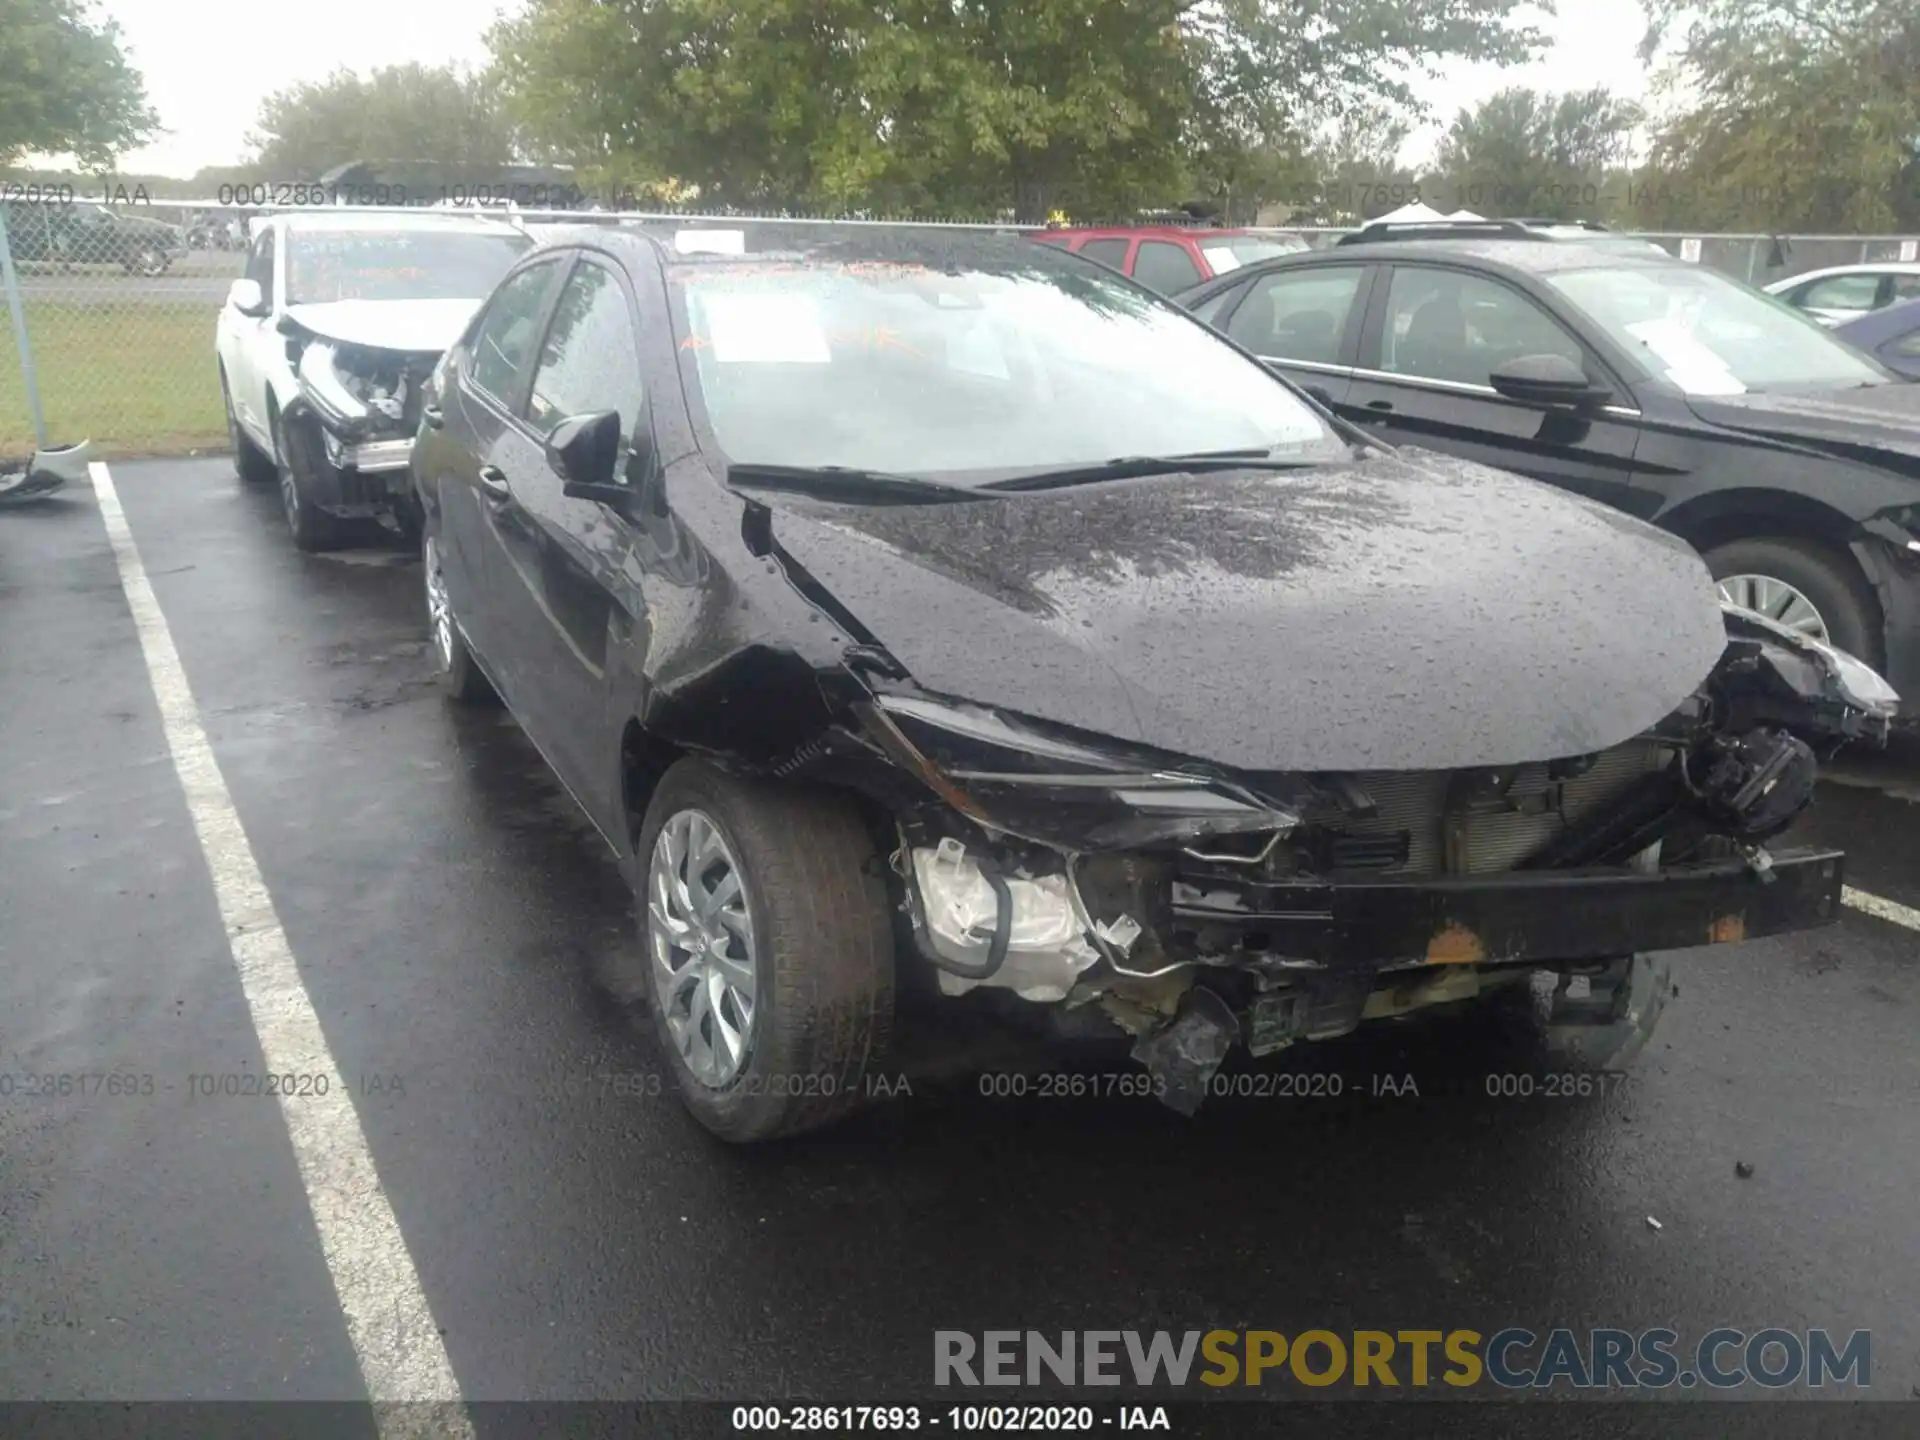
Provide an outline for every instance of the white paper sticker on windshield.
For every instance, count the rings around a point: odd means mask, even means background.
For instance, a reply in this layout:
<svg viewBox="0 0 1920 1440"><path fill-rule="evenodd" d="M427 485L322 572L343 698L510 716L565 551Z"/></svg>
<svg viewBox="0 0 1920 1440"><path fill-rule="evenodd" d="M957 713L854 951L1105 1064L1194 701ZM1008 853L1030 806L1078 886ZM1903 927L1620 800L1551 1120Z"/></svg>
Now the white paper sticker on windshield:
<svg viewBox="0 0 1920 1440"><path fill-rule="evenodd" d="M1217 276L1241 268L1242 260L1232 250L1224 247L1203 249L1203 251Z"/></svg>
<svg viewBox="0 0 1920 1440"><path fill-rule="evenodd" d="M737 295L713 294L700 299L713 359L722 363L781 363L826 364L831 360L828 343L813 299L801 295Z"/></svg>
<svg viewBox="0 0 1920 1440"><path fill-rule="evenodd" d="M1719 356L1671 320L1657 319L1626 325L1627 331L1646 346L1666 369L1667 378L1689 394L1714 395L1745 393L1747 387L1732 374Z"/></svg>
<svg viewBox="0 0 1920 1440"><path fill-rule="evenodd" d="M1908 239L1900 242L1899 259L1903 262L1912 262L1920 258L1920 240Z"/></svg>
<svg viewBox="0 0 1920 1440"><path fill-rule="evenodd" d="M1700 263L1702 254L1702 241L1697 238L1686 238L1681 241L1679 258L1686 262L1693 263Z"/></svg>
<svg viewBox="0 0 1920 1440"><path fill-rule="evenodd" d="M706 253L740 255L745 253L745 231L733 230L682 230L675 233L674 243L676 251L681 254Z"/></svg>

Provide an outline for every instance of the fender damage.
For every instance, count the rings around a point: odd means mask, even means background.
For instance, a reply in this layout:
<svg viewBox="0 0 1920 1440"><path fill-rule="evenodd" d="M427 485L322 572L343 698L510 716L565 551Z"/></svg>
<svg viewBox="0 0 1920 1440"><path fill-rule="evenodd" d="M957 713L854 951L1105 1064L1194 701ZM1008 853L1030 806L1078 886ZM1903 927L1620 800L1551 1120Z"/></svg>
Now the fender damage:
<svg viewBox="0 0 1920 1440"><path fill-rule="evenodd" d="M1218 544L1175 575L1178 602L1132 598L1169 628L1164 647L1134 644L1126 610L1145 557L1047 550L1048 504L1071 504L1078 534L1106 534L1097 506L1117 504L1114 533L1139 533L1175 554L1193 526L1165 512L1149 527L1112 496L1021 497L1018 549L1002 502L899 508L747 503L748 546L835 635L834 655L753 635L676 684L657 676L645 727L746 771L858 791L884 833L906 964L931 966L946 996L985 990L1043 1008L1059 1034L1128 1037L1170 1104L1189 1111L1236 1046L1258 1056L1553 971L1643 1008L1624 983L1646 952L1739 941L1829 924L1838 917L1844 857L1830 850L1769 848L1811 801L1819 763L1847 743L1883 744L1899 698L1869 667L1748 612L1714 605L1699 559L1650 527L1525 486L1498 498L1557 511L1533 529L1549 566L1597 555L1611 562L1619 599L1667 616L1660 630L1569 621L1555 648L1537 627L1572 612L1536 595L1517 609L1491 589L1464 597L1465 622L1436 613L1432 595L1483 578L1423 565L1418 538L1447 547L1508 478L1463 476L1457 526L1434 525L1433 494L1396 516L1394 476L1370 476L1370 515L1339 525L1340 493L1324 488L1310 527L1288 514L1292 545L1222 576ZM1371 577L1352 545L1398 547L1398 573ZM1234 488L1211 476L1185 503L1230 511ZM1315 627L1283 622L1304 596ZM1164 509L1175 486L1140 491Z"/></svg>

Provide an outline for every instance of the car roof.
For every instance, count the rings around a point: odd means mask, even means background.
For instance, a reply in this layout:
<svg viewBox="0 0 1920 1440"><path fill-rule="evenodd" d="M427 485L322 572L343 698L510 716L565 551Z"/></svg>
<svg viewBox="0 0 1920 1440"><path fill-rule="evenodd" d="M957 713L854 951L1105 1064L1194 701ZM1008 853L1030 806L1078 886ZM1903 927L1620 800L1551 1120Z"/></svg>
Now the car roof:
<svg viewBox="0 0 1920 1440"><path fill-rule="evenodd" d="M1311 264L1351 264L1464 259L1539 275L1597 268L1658 268L1682 263L1660 249L1614 249L1592 244L1573 244L1547 239L1464 239L1385 241L1292 254L1258 262L1229 273L1232 279L1255 271L1276 270Z"/></svg>
<svg viewBox="0 0 1920 1440"><path fill-rule="evenodd" d="M1070 226L1035 228L1027 232L1031 235L1056 235L1097 238L1166 238L1174 236L1193 236L1197 238L1247 237L1261 238L1248 229L1197 224L1187 225L1166 224L1130 226Z"/></svg>
<svg viewBox="0 0 1920 1440"><path fill-rule="evenodd" d="M383 234L405 231L511 235L524 233L517 226L489 217L445 211L386 211L374 213L350 211L313 210L286 214L276 217L289 233L356 233Z"/></svg>
<svg viewBox="0 0 1920 1440"><path fill-rule="evenodd" d="M1787 288L1815 279L1853 274L1920 274L1920 261L1893 261L1863 262L1817 268L1792 275L1770 283L1765 287L1770 291L1780 288Z"/></svg>

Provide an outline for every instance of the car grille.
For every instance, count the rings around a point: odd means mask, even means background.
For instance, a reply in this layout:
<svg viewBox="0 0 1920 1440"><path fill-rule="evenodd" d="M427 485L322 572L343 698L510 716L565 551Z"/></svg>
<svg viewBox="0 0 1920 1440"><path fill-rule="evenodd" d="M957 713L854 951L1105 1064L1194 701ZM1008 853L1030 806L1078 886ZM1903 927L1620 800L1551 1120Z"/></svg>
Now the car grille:
<svg viewBox="0 0 1920 1440"><path fill-rule="evenodd" d="M1353 779L1375 804L1375 812L1364 819L1342 819L1325 825L1329 868L1409 876L1507 871L1524 862L1571 823L1621 794L1637 778L1665 767L1670 751L1650 743L1632 742L1602 753L1584 773L1556 779L1545 762L1525 764L1500 773L1513 778L1501 791L1457 798L1451 817L1448 802L1473 772L1389 772L1356 774Z"/></svg>

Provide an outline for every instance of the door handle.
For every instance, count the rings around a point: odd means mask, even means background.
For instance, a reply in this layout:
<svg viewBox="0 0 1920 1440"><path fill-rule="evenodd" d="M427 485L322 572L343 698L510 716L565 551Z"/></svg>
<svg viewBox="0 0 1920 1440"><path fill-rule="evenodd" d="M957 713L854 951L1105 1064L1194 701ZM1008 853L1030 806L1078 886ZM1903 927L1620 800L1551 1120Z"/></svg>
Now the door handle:
<svg viewBox="0 0 1920 1440"><path fill-rule="evenodd" d="M441 429L444 425L444 416L440 406L429 404L424 406L421 413L423 422L430 428Z"/></svg>
<svg viewBox="0 0 1920 1440"><path fill-rule="evenodd" d="M477 478L481 487L492 499L503 501L512 499L512 491L504 472L497 467L489 464L481 466L477 473Z"/></svg>

